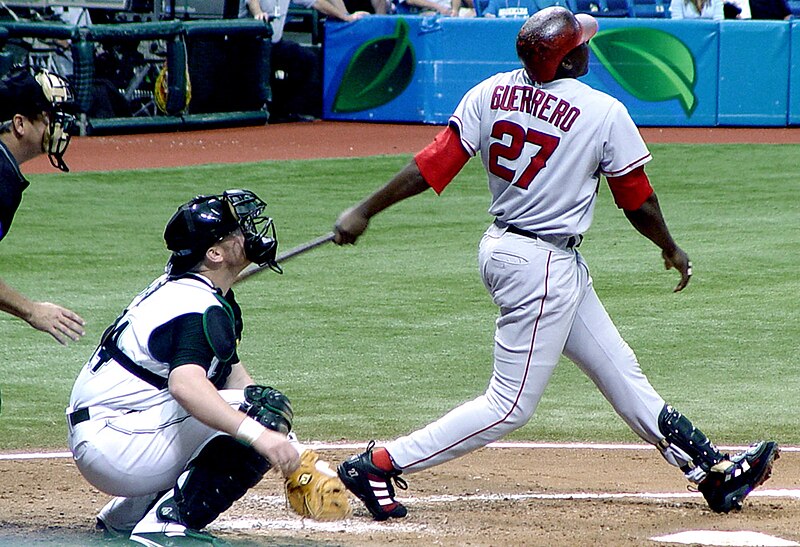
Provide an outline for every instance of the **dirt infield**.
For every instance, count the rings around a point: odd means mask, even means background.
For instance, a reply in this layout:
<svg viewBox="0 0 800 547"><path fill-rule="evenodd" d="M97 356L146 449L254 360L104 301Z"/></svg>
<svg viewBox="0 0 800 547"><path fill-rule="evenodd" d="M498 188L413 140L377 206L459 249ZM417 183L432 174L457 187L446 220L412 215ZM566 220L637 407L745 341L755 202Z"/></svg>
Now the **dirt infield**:
<svg viewBox="0 0 800 547"><path fill-rule="evenodd" d="M785 450L772 479L750 497L743 511L722 516L708 510L700 494L689 492L681 473L664 462L654 449L642 447L488 447L459 460L409 477L409 490L399 494L411 509L408 518L389 523L374 523L354 500L355 515L345 523L325 524L304 521L291 515L284 506L280 481L272 473L212 525L215 533L237 545L356 545L615 546L670 545L654 538L686 531L752 531L784 539L784 544L763 539L748 544L743 536L724 545L800 545L800 450ZM425 145L442 128L431 126L319 122L228 130L75 139L66 159L74 171L149 168L207 163L225 163L321 157L354 157L381 154L413 153ZM95 513L110 499L87 484L67 456L29 459L0 459L0 546L37 545L79 546L123 544L105 541L93 531ZM647 142L800 143L800 129L687 129L653 128L642 130ZM44 157L23 165L26 174L55 172ZM325 448L323 456L336 464L356 450ZM699 534L690 544L702 544Z"/></svg>
<svg viewBox="0 0 800 547"><path fill-rule="evenodd" d="M682 474L664 462L654 449L594 449L576 448L486 448L459 460L409 477L409 490L398 494L411 510L407 519L377 524L354 499L354 516L344 523L318 523L297 518L286 509L278 476L273 472L211 526L214 533L236 545L409 546L413 545L532 546L618 546L669 545L649 539L690 530L752 531L800 543L800 499L797 488L800 477L800 452L785 452L777 464L774 477L747 499L743 511L726 515L710 512L699 494L688 491ZM88 486L68 457L53 459L0 462L0 546L46 544L63 546L109 545L93 533L94 515L109 498ZM354 451L323 449L322 456L335 464Z"/></svg>

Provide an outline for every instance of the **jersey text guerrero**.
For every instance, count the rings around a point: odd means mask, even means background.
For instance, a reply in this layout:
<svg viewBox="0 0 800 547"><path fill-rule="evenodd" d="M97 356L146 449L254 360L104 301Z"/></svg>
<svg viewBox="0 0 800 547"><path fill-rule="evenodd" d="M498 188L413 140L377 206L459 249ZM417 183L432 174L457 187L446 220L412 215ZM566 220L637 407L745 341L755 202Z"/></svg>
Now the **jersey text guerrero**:
<svg viewBox="0 0 800 547"><path fill-rule="evenodd" d="M491 110L514 111L523 112L540 119L567 133L581 113L579 109L568 102L556 96L534 87L514 85L515 86L496 86L493 92L490 106Z"/></svg>

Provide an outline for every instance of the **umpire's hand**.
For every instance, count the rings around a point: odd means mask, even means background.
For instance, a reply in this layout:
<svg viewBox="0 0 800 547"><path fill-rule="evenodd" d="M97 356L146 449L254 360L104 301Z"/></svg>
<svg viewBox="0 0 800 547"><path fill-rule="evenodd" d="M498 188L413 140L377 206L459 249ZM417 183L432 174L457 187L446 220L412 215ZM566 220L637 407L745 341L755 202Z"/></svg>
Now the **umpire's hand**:
<svg viewBox="0 0 800 547"><path fill-rule="evenodd" d="M334 241L337 245L354 244L358 238L366 229L368 225L369 219L358 205L343 212L336 221L334 228Z"/></svg>
<svg viewBox="0 0 800 547"><path fill-rule="evenodd" d="M76 342L85 334L84 328L85 322L79 315L70 310L49 302L33 302L30 313L26 320L29 324L36 329L49 334L61 344L66 346L69 340Z"/></svg>

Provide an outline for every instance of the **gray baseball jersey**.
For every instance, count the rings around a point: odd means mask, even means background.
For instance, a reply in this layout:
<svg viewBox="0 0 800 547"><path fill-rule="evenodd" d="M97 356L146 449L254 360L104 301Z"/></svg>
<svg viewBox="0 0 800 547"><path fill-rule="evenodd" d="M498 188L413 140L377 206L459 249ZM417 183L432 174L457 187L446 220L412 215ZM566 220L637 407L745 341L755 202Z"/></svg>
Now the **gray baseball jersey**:
<svg viewBox="0 0 800 547"><path fill-rule="evenodd" d="M522 68L512 72L498 74L480 83L464 96L450 120L458 128L464 148L473 155L479 153L487 172L492 201L489 212L500 220L539 234L582 235L591 225L600 175L621 176L649 161L651 156L628 112L618 100L575 79L560 79L539 87L533 86Z"/></svg>

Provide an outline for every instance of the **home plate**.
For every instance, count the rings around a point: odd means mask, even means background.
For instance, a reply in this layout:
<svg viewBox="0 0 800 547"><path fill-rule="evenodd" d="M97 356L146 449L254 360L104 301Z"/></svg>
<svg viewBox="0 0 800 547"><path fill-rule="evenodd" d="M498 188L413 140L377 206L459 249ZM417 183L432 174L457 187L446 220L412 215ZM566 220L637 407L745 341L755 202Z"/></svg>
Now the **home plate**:
<svg viewBox="0 0 800 547"><path fill-rule="evenodd" d="M749 531L719 531L697 530L677 533L664 536L649 538L654 541L692 545L726 546L745 547L753 546L766 547L777 547L800 546L800 543L779 538L761 533Z"/></svg>

